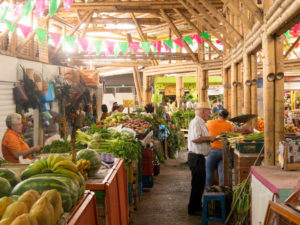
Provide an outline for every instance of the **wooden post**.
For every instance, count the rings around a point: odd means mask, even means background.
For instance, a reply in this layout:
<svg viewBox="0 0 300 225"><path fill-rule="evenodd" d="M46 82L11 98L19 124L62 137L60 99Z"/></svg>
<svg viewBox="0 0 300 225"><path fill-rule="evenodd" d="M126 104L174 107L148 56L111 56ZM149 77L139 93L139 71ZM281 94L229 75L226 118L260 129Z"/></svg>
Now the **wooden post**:
<svg viewBox="0 0 300 225"><path fill-rule="evenodd" d="M183 77L181 76L177 76L176 79L176 97L177 107L180 107L182 101L184 86L183 81Z"/></svg>
<svg viewBox="0 0 300 225"><path fill-rule="evenodd" d="M223 68L222 69L223 80L224 96L224 108L227 109L228 109L228 70Z"/></svg>
<svg viewBox="0 0 300 225"><path fill-rule="evenodd" d="M255 114L256 115L258 114L257 105L257 69L257 58L256 54L252 54L251 57L251 114ZM255 119L252 124L254 128L257 128L257 119Z"/></svg>
<svg viewBox="0 0 300 225"><path fill-rule="evenodd" d="M275 84L275 116L274 114L275 120L275 152L277 153L279 142L284 140L284 79L277 79L276 77ZM283 37L281 36L277 36L275 40L275 44L276 70L276 75L280 73L284 73L284 66L283 45ZM276 153L275 155L275 162L277 166L278 164L278 158Z"/></svg>
<svg viewBox="0 0 300 225"><path fill-rule="evenodd" d="M198 99L198 103L202 102L201 101L201 87L203 72L201 66L198 66L197 70L196 81L197 95Z"/></svg>
<svg viewBox="0 0 300 225"><path fill-rule="evenodd" d="M250 114L251 112L251 74L250 67L251 69L250 55L248 55L245 53L244 53L243 57L243 61L244 75L243 73L244 79L243 83L244 87L244 113L246 114Z"/></svg>
<svg viewBox="0 0 300 225"><path fill-rule="evenodd" d="M205 82L204 86L205 85L204 87L206 88L203 90L204 94L203 92L204 98L204 102L208 102L208 93L209 83L208 74L208 70L205 70L204 72Z"/></svg>
<svg viewBox="0 0 300 225"><path fill-rule="evenodd" d="M238 83L237 78L237 64L233 63L231 65L231 116L232 118L237 116L237 87Z"/></svg>
<svg viewBox="0 0 300 225"><path fill-rule="evenodd" d="M142 95L141 87L141 83L139 77L140 79L140 74L137 67L133 67L133 71L134 81L136 89L138 100L139 106L141 106L143 102Z"/></svg>
<svg viewBox="0 0 300 225"><path fill-rule="evenodd" d="M264 32L263 37L262 44L265 57L263 61L263 92L264 114L264 141L265 145L264 154L264 162L266 166L273 166L275 163L275 156L274 152L275 148L275 143L274 126L275 128L274 119L274 81L268 81L268 76L275 74L275 41L273 36L268 36Z"/></svg>
<svg viewBox="0 0 300 225"><path fill-rule="evenodd" d="M228 68L227 71L227 75L228 83L227 81L228 88L228 92L227 90L228 94L227 109L231 114L231 102L232 96L231 98L232 85L231 72L231 68Z"/></svg>
<svg viewBox="0 0 300 225"><path fill-rule="evenodd" d="M243 77L243 70L242 63L238 63L237 66L237 78L238 82L237 93L237 115L238 115L242 114L243 108L244 98L244 94Z"/></svg>

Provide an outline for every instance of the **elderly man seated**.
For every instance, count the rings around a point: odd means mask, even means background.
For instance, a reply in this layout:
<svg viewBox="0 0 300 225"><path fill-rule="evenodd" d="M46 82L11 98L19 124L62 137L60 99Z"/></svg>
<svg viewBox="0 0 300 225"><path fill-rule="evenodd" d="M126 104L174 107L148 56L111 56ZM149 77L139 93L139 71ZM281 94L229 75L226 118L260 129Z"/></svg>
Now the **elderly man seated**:
<svg viewBox="0 0 300 225"><path fill-rule="evenodd" d="M12 113L7 116L6 121L7 128L8 128L3 137L2 142L2 152L4 159L11 162L18 163L19 161L19 157L21 156L24 158L32 158L32 154L41 150L41 146L35 146L30 148L22 139L20 135L22 132L22 118L20 114L14 113Z"/></svg>

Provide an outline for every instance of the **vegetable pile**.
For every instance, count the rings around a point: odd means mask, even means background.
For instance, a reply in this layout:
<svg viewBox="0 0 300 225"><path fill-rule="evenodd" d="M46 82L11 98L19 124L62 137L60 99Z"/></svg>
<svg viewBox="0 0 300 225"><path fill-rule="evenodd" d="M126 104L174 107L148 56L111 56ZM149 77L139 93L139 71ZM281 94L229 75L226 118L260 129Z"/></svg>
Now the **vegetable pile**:
<svg viewBox="0 0 300 225"><path fill-rule="evenodd" d="M112 154L118 158L123 158L126 164L137 160L140 156L141 150L141 146L137 140L132 135L125 133L118 132L114 130L109 130L104 127L98 130L100 131L93 134L89 134L79 130L77 131L76 142L78 144L85 145L94 150L101 153L108 154Z"/></svg>
<svg viewBox="0 0 300 225"><path fill-rule="evenodd" d="M104 120L104 125L108 127L113 127L118 126L125 121L126 121L127 117L125 113L116 113L108 117Z"/></svg>
<svg viewBox="0 0 300 225"><path fill-rule="evenodd" d="M71 152L71 146L69 141L65 140L63 141L55 140L49 145L44 146L42 153L66 153Z"/></svg>
<svg viewBox="0 0 300 225"><path fill-rule="evenodd" d="M137 133L141 134L145 133L147 128L149 128L150 124L150 123L144 120L132 118L127 118L126 122L122 124L123 126L124 127L129 128L133 130Z"/></svg>

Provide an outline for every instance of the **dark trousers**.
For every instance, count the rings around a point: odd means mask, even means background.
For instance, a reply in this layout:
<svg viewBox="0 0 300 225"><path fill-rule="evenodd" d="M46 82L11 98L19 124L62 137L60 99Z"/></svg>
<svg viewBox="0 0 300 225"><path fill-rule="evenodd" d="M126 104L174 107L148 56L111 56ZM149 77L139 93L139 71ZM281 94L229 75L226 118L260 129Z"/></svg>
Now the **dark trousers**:
<svg viewBox="0 0 300 225"><path fill-rule="evenodd" d="M193 153L189 153L188 156L188 164L190 168L192 176L191 187L191 191L189 203L188 208L188 212L192 214L193 213L200 210L202 206L202 197L205 186L206 174L205 157L202 155Z"/></svg>

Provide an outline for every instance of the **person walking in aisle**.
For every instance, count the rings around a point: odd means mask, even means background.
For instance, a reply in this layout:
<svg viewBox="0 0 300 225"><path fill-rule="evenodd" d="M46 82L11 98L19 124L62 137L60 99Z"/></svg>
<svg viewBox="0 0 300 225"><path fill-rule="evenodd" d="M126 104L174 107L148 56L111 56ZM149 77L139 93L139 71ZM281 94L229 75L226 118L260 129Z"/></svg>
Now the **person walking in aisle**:
<svg viewBox="0 0 300 225"><path fill-rule="evenodd" d="M200 216L202 209L202 197L205 186L206 177L206 173L205 158L210 152L210 143L215 141L215 137L210 135L207 127L205 123L209 118L211 114L211 110L210 106L208 102L202 102L198 104L195 110L195 118L190 122L188 134L188 151L189 149L188 158L188 164L191 171L192 176L191 187L191 191L190 198L188 206L188 214L193 215Z"/></svg>

